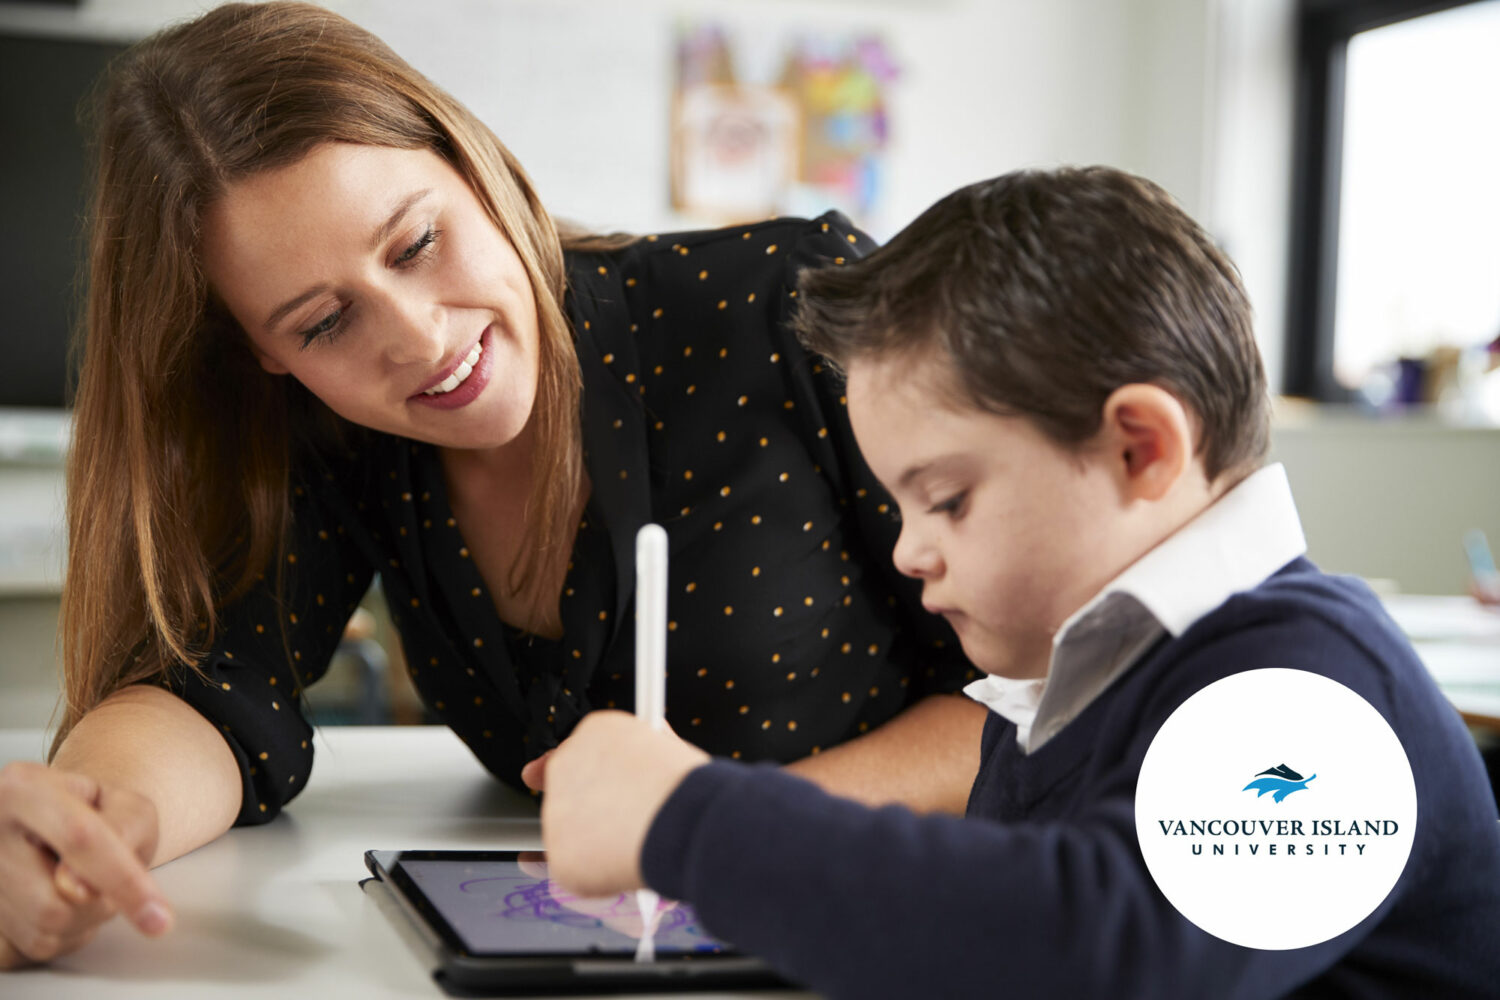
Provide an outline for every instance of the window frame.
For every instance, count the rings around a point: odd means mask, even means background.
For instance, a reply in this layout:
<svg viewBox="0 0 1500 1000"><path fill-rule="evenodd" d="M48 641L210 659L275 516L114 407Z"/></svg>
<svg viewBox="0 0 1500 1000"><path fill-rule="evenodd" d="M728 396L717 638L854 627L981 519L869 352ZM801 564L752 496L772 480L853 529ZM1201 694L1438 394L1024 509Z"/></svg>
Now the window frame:
<svg viewBox="0 0 1500 1000"><path fill-rule="evenodd" d="M1293 155L1283 389L1289 395L1309 397L1322 402L1349 402L1355 395L1334 377L1334 354L1347 52L1350 39L1361 32L1475 3L1481 0L1299 0L1296 18L1296 73L1293 126Z"/></svg>

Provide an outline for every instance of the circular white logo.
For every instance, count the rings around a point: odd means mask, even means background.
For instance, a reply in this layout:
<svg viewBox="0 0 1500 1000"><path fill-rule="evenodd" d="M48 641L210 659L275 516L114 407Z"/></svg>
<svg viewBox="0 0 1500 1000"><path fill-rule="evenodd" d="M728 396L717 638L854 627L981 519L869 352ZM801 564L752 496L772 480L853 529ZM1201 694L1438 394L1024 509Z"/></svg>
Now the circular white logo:
<svg viewBox="0 0 1500 1000"><path fill-rule="evenodd" d="M1412 846L1417 817L1415 784L1406 754L1389 724L1367 701L1348 687L1318 674L1292 669L1257 669L1224 677L1194 694L1175 710L1155 737L1140 767L1135 806L1137 836L1149 870L1167 899L1193 924L1224 940L1247 947L1278 950L1310 946L1334 937L1361 922L1386 898L1403 871Z"/></svg>

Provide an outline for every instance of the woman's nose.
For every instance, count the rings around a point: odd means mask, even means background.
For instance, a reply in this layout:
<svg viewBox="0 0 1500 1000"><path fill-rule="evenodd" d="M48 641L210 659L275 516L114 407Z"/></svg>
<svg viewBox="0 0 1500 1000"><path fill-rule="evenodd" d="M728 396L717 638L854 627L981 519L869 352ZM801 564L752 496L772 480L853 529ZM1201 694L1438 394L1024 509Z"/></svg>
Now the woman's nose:
<svg viewBox="0 0 1500 1000"><path fill-rule="evenodd" d="M399 365L425 364L436 365L443 360L448 350L442 308L421 297L410 294L388 294L373 304L380 311L384 354L393 363Z"/></svg>

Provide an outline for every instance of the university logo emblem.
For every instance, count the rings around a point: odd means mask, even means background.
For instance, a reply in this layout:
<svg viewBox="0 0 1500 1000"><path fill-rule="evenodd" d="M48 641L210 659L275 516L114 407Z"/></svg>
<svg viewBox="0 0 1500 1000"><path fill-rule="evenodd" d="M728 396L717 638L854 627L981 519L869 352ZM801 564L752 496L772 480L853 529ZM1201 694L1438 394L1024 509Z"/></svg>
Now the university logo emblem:
<svg viewBox="0 0 1500 1000"><path fill-rule="evenodd" d="M1411 855L1417 821L1416 787L1405 751L1384 715L1356 691L1319 673L1285 668L1258 668L1232 673L1206 685L1177 706L1153 738L1138 774L1135 802L1136 836L1146 865L1161 892L1184 917L1209 934L1247 948L1282 950L1305 948L1337 937L1370 916L1392 892ZM1310 789L1314 793L1286 802L1288 796Z"/></svg>
<svg viewBox="0 0 1500 1000"><path fill-rule="evenodd" d="M1297 791L1305 790L1308 783L1317 777L1316 773L1304 779L1300 774L1283 763L1261 772L1241 790L1257 790L1257 799L1269 792L1277 804L1281 803L1287 796Z"/></svg>

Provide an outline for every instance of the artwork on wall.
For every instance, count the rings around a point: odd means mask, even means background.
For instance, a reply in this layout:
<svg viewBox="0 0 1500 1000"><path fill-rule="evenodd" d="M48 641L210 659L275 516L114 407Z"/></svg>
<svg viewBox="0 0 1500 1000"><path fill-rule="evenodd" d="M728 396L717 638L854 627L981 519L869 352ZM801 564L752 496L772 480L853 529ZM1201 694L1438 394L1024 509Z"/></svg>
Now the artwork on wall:
<svg viewBox="0 0 1500 1000"><path fill-rule="evenodd" d="M798 176L802 113L793 98L778 88L703 83L678 92L673 114L673 205L677 210L731 222L771 215L779 209L786 188Z"/></svg>
<svg viewBox="0 0 1500 1000"><path fill-rule="evenodd" d="M675 210L706 221L726 223L785 213L812 215L833 207L866 224L880 213L886 155L891 133L888 116L889 90L900 74L884 42L876 35L796 36L760 48L762 72L747 69L735 54L756 47L718 24L679 26L672 119L672 197Z"/></svg>

